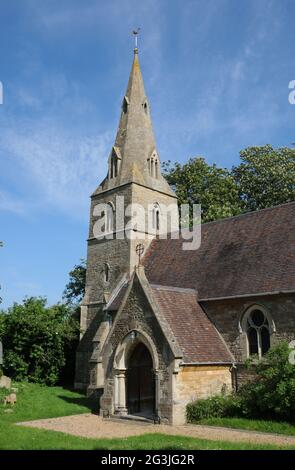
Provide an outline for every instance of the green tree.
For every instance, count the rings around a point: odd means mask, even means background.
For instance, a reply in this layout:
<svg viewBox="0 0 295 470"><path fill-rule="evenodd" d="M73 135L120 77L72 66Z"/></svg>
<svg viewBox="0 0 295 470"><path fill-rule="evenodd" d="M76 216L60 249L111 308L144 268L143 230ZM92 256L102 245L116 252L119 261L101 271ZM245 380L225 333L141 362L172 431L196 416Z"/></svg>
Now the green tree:
<svg viewBox="0 0 295 470"><path fill-rule="evenodd" d="M26 379L34 382L45 383L49 385L55 384L63 375L68 358L75 349L79 335L79 325L68 305L58 304L48 308L46 298L28 298L21 304L16 303L5 311L0 311L0 322L4 351L4 371L16 380L22 380Z"/></svg>
<svg viewBox="0 0 295 470"><path fill-rule="evenodd" d="M250 211L262 209L295 200L295 150L287 147L275 149L270 145L266 145L259 147L249 147L240 152L241 163L232 169L232 175L239 189L239 195L245 211Z"/></svg>
<svg viewBox="0 0 295 470"><path fill-rule="evenodd" d="M63 298L68 304L72 304L77 305L82 299L85 293L86 273L86 262L84 259L80 259L80 264L74 266L74 267L69 273L69 281L67 284L63 293Z"/></svg>
<svg viewBox="0 0 295 470"><path fill-rule="evenodd" d="M168 182L175 191L178 198L179 204L201 204L202 214L202 221L206 222L239 214L242 210L237 184L234 179L229 170L218 167L214 164L210 165L206 162L204 158L199 157L197 158L191 158L186 164L182 165L178 163L173 164L169 161L163 164L163 173Z"/></svg>

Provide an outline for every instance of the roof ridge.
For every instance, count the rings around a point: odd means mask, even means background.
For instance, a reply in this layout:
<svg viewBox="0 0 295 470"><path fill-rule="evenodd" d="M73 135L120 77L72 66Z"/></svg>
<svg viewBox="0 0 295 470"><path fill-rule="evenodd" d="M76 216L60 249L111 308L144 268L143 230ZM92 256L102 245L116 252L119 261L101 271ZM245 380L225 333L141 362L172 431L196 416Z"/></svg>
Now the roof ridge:
<svg viewBox="0 0 295 470"><path fill-rule="evenodd" d="M193 293L197 295L197 290L192 288L185 288L172 286L157 284L152 284L151 282L150 286L154 289L171 291L176 292L182 292Z"/></svg>
<svg viewBox="0 0 295 470"><path fill-rule="evenodd" d="M278 209L282 207L291 205L295 205L295 201L291 201L289 202L280 204L262 209L247 212L236 215L215 220L208 222L200 223L201 227L224 222L227 221L244 217L252 216L255 214L260 214L260 213ZM180 233L180 235L183 231L192 233L194 231L189 228L179 228L179 230L176 230L170 233L170 237L167 237L166 241L167 240L182 240L182 237L173 238L172 235L176 233ZM152 242L149 248L146 253L146 258L147 260L148 255L150 251L150 247L155 244L158 240L161 240L161 238L155 238Z"/></svg>
<svg viewBox="0 0 295 470"><path fill-rule="evenodd" d="M206 222L201 224L201 226L217 223L233 219L237 219L237 218L249 216L263 212L269 211L271 210L275 210L282 207L290 205L295 205L295 201L288 201L290 202L279 204L274 206L268 207L261 209L245 212L237 215L223 218L212 221Z"/></svg>

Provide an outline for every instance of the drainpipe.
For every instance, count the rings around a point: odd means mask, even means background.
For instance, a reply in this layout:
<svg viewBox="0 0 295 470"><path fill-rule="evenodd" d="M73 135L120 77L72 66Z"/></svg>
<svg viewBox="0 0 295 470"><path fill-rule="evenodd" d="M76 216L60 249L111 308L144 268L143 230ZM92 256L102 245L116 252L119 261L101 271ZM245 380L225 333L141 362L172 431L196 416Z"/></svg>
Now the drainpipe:
<svg viewBox="0 0 295 470"><path fill-rule="evenodd" d="M230 369L232 376L232 385L235 392L235 394L238 390L238 386L237 371L237 367L235 363L233 362Z"/></svg>

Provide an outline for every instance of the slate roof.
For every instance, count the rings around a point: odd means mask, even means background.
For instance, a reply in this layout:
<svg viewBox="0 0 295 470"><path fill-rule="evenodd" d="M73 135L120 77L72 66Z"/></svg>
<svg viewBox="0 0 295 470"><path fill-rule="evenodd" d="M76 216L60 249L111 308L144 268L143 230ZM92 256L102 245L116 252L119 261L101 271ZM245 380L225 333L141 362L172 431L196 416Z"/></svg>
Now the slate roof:
<svg viewBox="0 0 295 470"><path fill-rule="evenodd" d="M290 203L202 225L201 247L194 251L182 251L182 240L164 240L154 239L144 259L146 277L153 284L195 289L198 293L198 301L202 300L269 293L295 291L295 202Z"/></svg>
<svg viewBox="0 0 295 470"><path fill-rule="evenodd" d="M176 289L172 287L168 287L151 285L152 293L162 314L165 318L171 329L183 353L183 363L212 363L216 364L233 362L233 358L223 340L198 303L195 291L183 289Z"/></svg>

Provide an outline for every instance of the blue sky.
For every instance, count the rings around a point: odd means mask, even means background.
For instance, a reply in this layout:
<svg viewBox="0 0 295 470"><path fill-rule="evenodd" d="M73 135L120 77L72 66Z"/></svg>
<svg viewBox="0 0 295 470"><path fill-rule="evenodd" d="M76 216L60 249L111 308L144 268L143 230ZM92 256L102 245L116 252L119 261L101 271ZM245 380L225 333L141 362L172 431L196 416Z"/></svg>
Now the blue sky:
<svg viewBox="0 0 295 470"><path fill-rule="evenodd" d="M288 83L295 79L294 28L295 4L293 0L137 0L2 0L0 7L0 79L4 88L4 104L0 106L0 238L6 245L0 249L0 281L4 308L28 295L45 295L51 303L60 300L69 270L85 255L89 208L89 196L105 175L107 157L113 141L133 56L133 41L130 31L140 25L142 32L139 43L141 64L152 113L158 148L162 161L170 159L185 162L189 157L202 155L210 162L229 167L238 162L239 150L249 145L289 146L295 139L295 107L288 102Z"/></svg>

